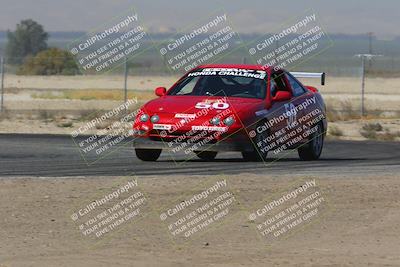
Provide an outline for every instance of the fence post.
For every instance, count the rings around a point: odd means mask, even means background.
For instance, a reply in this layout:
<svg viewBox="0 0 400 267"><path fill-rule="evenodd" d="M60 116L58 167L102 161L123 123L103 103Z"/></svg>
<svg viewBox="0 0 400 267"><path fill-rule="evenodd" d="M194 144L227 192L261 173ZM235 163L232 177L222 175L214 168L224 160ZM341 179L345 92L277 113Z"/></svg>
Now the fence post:
<svg viewBox="0 0 400 267"><path fill-rule="evenodd" d="M127 61L127 57L125 57L124 68L124 102L126 105L127 101L127 86L128 70ZM126 106L126 113L128 109Z"/></svg>
<svg viewBox="0 0 400 267"><path fill-rule="evenodd" d="M1 57L0 62L1 80L0 85L1 95L1 99L0 106L1 104L0 111L1 112L3 112L4 108L4 70L5 72L4 63L4 59L5 58Z"/></svg>
<svg viewBox="0 0 400 267"><path fill-rule="evenodd" d="M362 56L362 67L361 69L362 73L361 90L361 117L364 117L365 115L365 56Z"/></svg>

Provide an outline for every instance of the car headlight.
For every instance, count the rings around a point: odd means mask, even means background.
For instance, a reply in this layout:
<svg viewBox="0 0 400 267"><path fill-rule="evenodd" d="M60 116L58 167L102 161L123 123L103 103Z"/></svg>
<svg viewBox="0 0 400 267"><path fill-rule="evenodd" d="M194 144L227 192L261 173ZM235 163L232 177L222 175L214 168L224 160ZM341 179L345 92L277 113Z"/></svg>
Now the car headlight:
<svg viewBox="0 0 400 267"><path fill-rule="evenodd" d="M230 126L234 124L235 122L235 120L233 116L228 116L230 117L225 118L223 121L226 126Z"/></svg>
<svg viewBox="0 0 400 267"><path fill-rule="evenodd" d="M217 117L215 117L211 119L210 122L212 125L219 125L220 123L220 119Z"/></svg>
<svg viewBox="0 0 400 267"><path fill-rule="evenodd" d="M147 122L149 118L149 115L145 114L142 114L140 117L140 121L143 122Z"/></svg>
<svg viewBox="0 0 400 267"><path fill-rule="evenodd" d="M160 119L158 115L153 115L150 119L152 123L157 123L159 120Z"/></svg>

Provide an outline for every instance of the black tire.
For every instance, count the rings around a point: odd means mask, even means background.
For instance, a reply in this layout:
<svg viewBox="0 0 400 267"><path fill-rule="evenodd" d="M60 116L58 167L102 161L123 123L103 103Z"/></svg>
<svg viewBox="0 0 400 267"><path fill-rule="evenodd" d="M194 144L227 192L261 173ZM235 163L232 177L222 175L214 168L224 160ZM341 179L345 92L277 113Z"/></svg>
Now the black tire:
<svg viewBox="0 0 400 267"><path fill-rule="evenodd" d="M256 151L251 151L253 152L242 152L242 156L245 161L261 161L261 158Z"/></svg>
<svg viewBox="0 0 400 267"><path fill-rule="evenodd" d="M298 154L301 160L308 161L315 160L319 159L322 152L323 145L324 141L324 132L323 127L321 123L319 123L314 127L317 127L317 129L314 133L309 136L309 140L308 143L298 148Z"/></svg>
<svg viewBox="0 0 400 267"><path fill-rule="evenodd" d="M261 146L259 149L258 145L257 145L260 141L264 143L264 148L266 144L262 141L267 137L269 133L266 131L261 132L263 133L257 133L255 137L253 138L252 138L254 149L253 151L244 151L242 152L242 156L245 161L265 161L267 158L268 154L268 150L262 148Z"/></svg>
<svg viewBox="0 0 400 267"><path fill-rule="evenodd" d="M136 156L141 160L144 161L156 161L159 157L162 151L161 149L135 149Z"/></svg>
<svg viewBox="0 0 400 267"><path fill-rule="evenodd" d="M194 151L197 156L198 157L203 160L209 161L214 160L218 153L219 152L213 151Z"/></svg>

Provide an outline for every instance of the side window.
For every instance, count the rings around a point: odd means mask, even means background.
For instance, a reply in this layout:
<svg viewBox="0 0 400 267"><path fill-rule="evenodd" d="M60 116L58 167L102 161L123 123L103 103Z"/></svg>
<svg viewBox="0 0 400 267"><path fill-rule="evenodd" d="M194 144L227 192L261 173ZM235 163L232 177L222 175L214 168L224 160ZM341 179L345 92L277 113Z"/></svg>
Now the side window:
<svg viewBox="0 0 400 267"><path fill-rule="evenodd" d="M305 91L303 87L290 75L289 75L286 73L285 75L291 86L293 93L294 96L299 96L305 93Z"/></svg>
<svg viewBox="0 0 400 267"><path fill-rule="evenodd" d="M274 79L271 79L271 86L270 84L271 88L271 95L273 98L276 94L277 90L277 85Z"/></svg>
<svg viewBox="0 0 400 267"><path fill-rule="evenodd" d="M289 91L283 78L284 78L282 73L276 72L271 75L271 96L273 97L275 96L277 91Z"/></svg>

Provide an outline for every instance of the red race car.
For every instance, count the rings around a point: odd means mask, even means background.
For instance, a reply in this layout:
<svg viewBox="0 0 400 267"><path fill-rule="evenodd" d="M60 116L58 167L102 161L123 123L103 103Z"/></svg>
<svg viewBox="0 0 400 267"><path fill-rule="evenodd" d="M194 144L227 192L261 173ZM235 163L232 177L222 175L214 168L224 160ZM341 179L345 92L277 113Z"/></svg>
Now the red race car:
<svg viewBox="0 0 400 267"><path fill-rule="evenodd" d="M133 144L138 158L144 161L156 161L164 149L175 155L189 155L193 152L202 160L213 160L220 151L240 151L245 160L252 161L266 160L268 152L277 154L284 150L297 149L301 160L315 160L320 157L327 128L326 111L322 97L315 87L305 86L295 77L320 78L323 86L325 79L325 73L288 72L279 68L254 65L231 65L221 64L200 66L188 72L168 90L163 87L156 88L155 93L159 98L149 101L139 110L133 126Z"/></svg>

